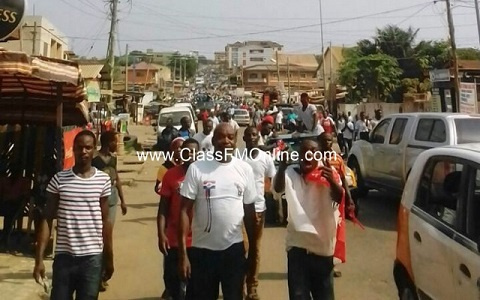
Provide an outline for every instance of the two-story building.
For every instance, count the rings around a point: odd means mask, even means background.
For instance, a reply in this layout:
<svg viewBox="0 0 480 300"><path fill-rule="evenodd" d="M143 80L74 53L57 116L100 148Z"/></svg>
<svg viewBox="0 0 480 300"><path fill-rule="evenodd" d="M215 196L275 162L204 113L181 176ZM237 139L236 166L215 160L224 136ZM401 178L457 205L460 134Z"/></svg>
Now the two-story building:
<svg viewBox="0 0 480 300"><path fill-rule="evenodd" d="M37 55L60 59L68 59L66 53L68 49L68 42L64 34L45 18L41 16L25 16L20 30L19 39L0 43L0 47L13 51L19 51L24 52L29 55Z"/></svg>
<svg viewBox="0 0 480 300"><path fill-rule="evenodd" d="M242 68L250 67L255 65L262 64L272 64L272 60L276 55L276 53L282 50L283 46L275 42L269 41L247 41L245 42L237 42L233 44L229 44L225 47L225 51L226 55L227 65L229 69Z"/></svg>
<svg viewBox="0 0 480 300"><path fill-rule="evenodd" d="M134 87L138 85L143 88L146 87L146 90L157 90L162 88L166 86L166 83L172 80L171 75L171 71L169 67L163 66L161 65L143 62L139 62L141 63L134 64L128 67L128 85ZM122 71L123 82L125 82L125 71Z"/></svg>
<svg viewBox="0 0 480 300"><path fill-rule="evenodd" d="M246 90L253 91L263 91L269 88L278 88L288 90L289 86L291 92L296 91L303 91L312 89L318 86L317 74L318 64L317 60L314 54L278 54L278 66L276 63L266 64L259 64L243 68L243 84ZM280 80L278 75L280 75Z"/></svg>

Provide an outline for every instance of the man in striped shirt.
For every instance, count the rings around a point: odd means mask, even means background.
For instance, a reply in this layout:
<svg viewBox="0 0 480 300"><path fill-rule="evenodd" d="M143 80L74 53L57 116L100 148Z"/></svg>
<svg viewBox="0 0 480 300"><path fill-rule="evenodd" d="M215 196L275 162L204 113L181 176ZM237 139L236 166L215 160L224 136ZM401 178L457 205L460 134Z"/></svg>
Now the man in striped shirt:
<svg viewBox="0 0 480 300"><path fill-rule="evenodd" d="M51 180L47 188L47 201L45 213L40 226L34 272L34 279L40 283L45 277L45 267L43 261L45 249L51 233L53 219L57 216L57 242L53 267L52 289L51 300L73 299L73 294L76 293L76 299L97 299L102 275L105 280L110 279L113 273L112 227L108 219L109 206L108 198L111 193L111 181L107 174L91 166L97 139L91 131L85 130L75 136L73 149L75 158L75 166L71 169L58 172ZM102 273L102 263L105 267L103 275Z"/></svg>

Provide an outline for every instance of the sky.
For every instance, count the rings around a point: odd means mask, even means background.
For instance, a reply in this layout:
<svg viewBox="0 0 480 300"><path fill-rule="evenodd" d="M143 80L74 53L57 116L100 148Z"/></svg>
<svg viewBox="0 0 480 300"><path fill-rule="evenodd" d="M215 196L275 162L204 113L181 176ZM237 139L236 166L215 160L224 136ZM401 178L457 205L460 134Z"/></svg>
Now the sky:
<svg viewBox="0 0 480 300"><path fill-rule="evenodd" d="M127 43L130 50L178 51L182 53L196 51L212 59L214 51L223 51L226 45L237 41L258 40L271 40L284 45L284 53L311 53L320 54L322 47L320 12L321 1L323 25L323 44L326 49L330 43L335 46L352 46L359 40L373 37L376 29L391 24L406 28L410 26L419 30L418 39L433 40L448 39L448 28L446 18L446 6L444 1L422 0L119 0L118 31L116 38L115 55L124 55ZM27 0L28 6L27 15L37 14L45 17L69 40L69 48L80 56L105 58L110 22L104 0ZM452 0L457 47L480 47L473 0Z"/></svg>

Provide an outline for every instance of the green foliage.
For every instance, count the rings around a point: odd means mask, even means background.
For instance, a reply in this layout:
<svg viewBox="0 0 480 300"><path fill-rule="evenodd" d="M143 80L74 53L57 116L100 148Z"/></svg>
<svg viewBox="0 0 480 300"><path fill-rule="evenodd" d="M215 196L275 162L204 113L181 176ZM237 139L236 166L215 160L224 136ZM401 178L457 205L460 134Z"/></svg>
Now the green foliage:
<svg viewBox="0 0 480 300"><path fill-rule="evenodd" d="M402 72L398 65L397 61L393 58L384 54L376 54L364 55L358 51L347 53L348 56L342 64L339 71L339 79L341 84L347 87L348 95L350 101L357 102L364 98L371 98L386 101L391 101L393 94L401 85L400 76Z"/></svg>
<svg viewBox="0 0 480 300"><path fill-rule="evenodd" d="M197 62L195 58L193 57L187 56L183 56L178 52L176 52L172 57L169 62L168 66L172 71L173 72L175 68L175 64L176 64L177 74L177 79L180 73L180 63L183 67L184 61L186 61L186 76L187 80L191 79L195 76L197 69ZM182 73L183 75L183 70Z"/></svg>
<svg viewBox="0 0 480 300"><path fill-rule="evenodd" d="M474 48L460 48L462 49L457 49L457 56L459 59L466 60L480 60L480 50L478 50Z"/></svg>
<svg viewBox="0 0 480 300"><path fill-rule="evenodd" d="M360 40L355 48L349 52L345 53L345 60L340 70L340 79L349 91L350 100L356 102L365 97L375 97L379 99L388 101L395 100L401 101L404 94L422 93L430 90L430 83L428 77L428 71L437 68L448 68L451 60L448 44L443 41L421 41L415 45L418 30L411 28L403 29L393 25L389 25L381 29L377 29L376 35L371 39Z"/></svg>

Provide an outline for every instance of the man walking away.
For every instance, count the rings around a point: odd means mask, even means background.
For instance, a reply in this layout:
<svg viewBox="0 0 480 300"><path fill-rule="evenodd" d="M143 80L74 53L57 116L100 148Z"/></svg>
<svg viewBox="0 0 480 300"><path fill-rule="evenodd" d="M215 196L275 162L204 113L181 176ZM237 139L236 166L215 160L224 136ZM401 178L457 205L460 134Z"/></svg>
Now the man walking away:
<svg viewBox="0 0 480 300"><path fill-rule="evenodd" d="M213 127L214 129L213 121L209 119L207 119L207 120L203 122L203 132L199 132L192 137L198 142L200 146L200 150L205 152L209 152L213 150L212 140L213 134Z"/></svg>
<svg viewBox="0 0 480 300"><path fill-rule="evenodd" d="M222 285L223 296L225 300L242 300L246 261L242 230L244 221L247 232L251 232L255 218L255 203L257 199L253 171L247 163L232 156L236 143L234 130L230 125L223 123L215 129L213 140L215 155L215 160L199 160L192 164L188 170L180 192L183 197L182 205L179 236L179 255L180 259L179 268L183 278L190 278L190 282L187 288L187 299L194 300L217 300L219 293L219 284ZM188 212L193 209L192 236L192 245L190 258L187 254L186 241L190 223Z"/></svg>
<svg viewBox="0 0 480 300"><path fill-rule="evenodd" d="M336 171L329 165L327 160L319 167L319 162L311 158L313 153L319 151L318 143L311 140L305 140L302 144L300 150L300 167L292 165L287 168L287 162L283 160L274 179L274 191L278 193L285 192L288 208L287 244L289 297L293 300L299 299L334 300L333 271L333 259L336 231L336 203L340 203L343 195L343 191L340 180L335 181ZM305 176L319 168L323 176L328 182L331 188L322 188L318 184L306 181Z"/></svg>
<svg viewBox="0 0 480 300"><path fill-rule="evenodd" d="M246 127L243 139L245 142L248 155L244 156L247 163L252 167L255 181L256 189L259 197L255 204L255 209L256 213L255 222L251 232L247 232L248 240L248 248L247 271L246 278L247 292L247 296L246 300L256 300L260 299L257 293L257 288L259 283L258 278L260 262L260 249L261 239L265 222L265 217L266 205L264 193L265 193L265 181L271 181L274 176L276 171L273 159L270 155L258 149L259 133L255 127Z"/></svg>
<svg viewBox="0 0 480 300"><path fill-rule="evenodd" d="M50 237L53 219L58 218L58 236L53 268L51 299L56 300L73 299L73 294L76 293L76 299L97 299L102 278L102 265L105 266L103 277L105 281L111 278L114 271L112 241L112 225L108 219L109 207L108 198L111 193L111 179L107 174L92 167L92 160L96 145L96 137L91 131L85 130L76 135L73 147L75 166L71 169L58 172L51 180L47 188L47 201L44 218L40 226L33 276L39 284L45 279L44 252ZM84 187L88 186L88 192Z"/></svg>
<svg viewBox="0 0 480 300"><path fill-rule="evenodd" d="M309 97L307 93L303 93L301 96L301 102L302 106L298 112L298 119L301 123L299 127L299 132L303 132L305 131L314 133L318 135L322 133L324 129L320 125L318 121L317 110L315 105L309 103Z"/></svg>
<svg viewBox="0 0 480 300"><path fill-rule="evenodd" d="M108 200L109 204L109 220L112 225L112 231L115 223L118 201L120 198L122 215L126 215L127 211L127 207L124 198L121 182L117 170L117 158L115 154L117 150L117 138L116 133L112 131L108 131L103 133L100 138L101 148L98 153L92 161L92 166L104 172L110 176L112 188L111 193ZM101 292L105 291L108 285L107 281L102 281L100 289Z"/></svg>
<svg viewBox="0 0 480 300"><path fill-rule="evenodd" d="M345 143L346 148L345 152L348 156L349 151L351 150L355 132L355 127L354 122L353 122L349 120L346 123L346 124L345 128L343 132L343 136Z"/></svg>
<svg viewBox="0 0 480 300"><path fill-rule="evenodd" d="M360 114L360 118L356 121L355 126L355 140L358 140L364 138L367 133L368 136L368 126L365 114L365 112L361 112Z"/></svg>
<svg viewBox="0 0 480 300"><path fill-rule="evenodd" d="M283 129L283 112L280 110L276 113L275 118L275 122L276 130L277 132L281 132Z"/></svg>
<svg viewBox="0 0 480 300"><path fill-rule="evenodd" d="M195 159L194 155L199 149L199 143L194 139L187 139L182 146L182 156L183 164L168 170L163 179L162 187L160 193L161 197L157 217L158 241L159 250L164 254L164 280L165 286L173 300L180 300L185 299L185 293L187 282L181 280L178 271L178 234L180 210L181 202L180 189L188 169ZM189 232L186 242L187 249L191 247L191 232ZM191 214L189 216L191 220Z"/></svg>
<svg viewBox="0 0 480 300"><path fill-rule="evenodd" d="M376 111L375 109L375 117L370 122L371 130L375 129L375 128L380 122L383 117L383 113L381 109L377 109Z"/></svg>

